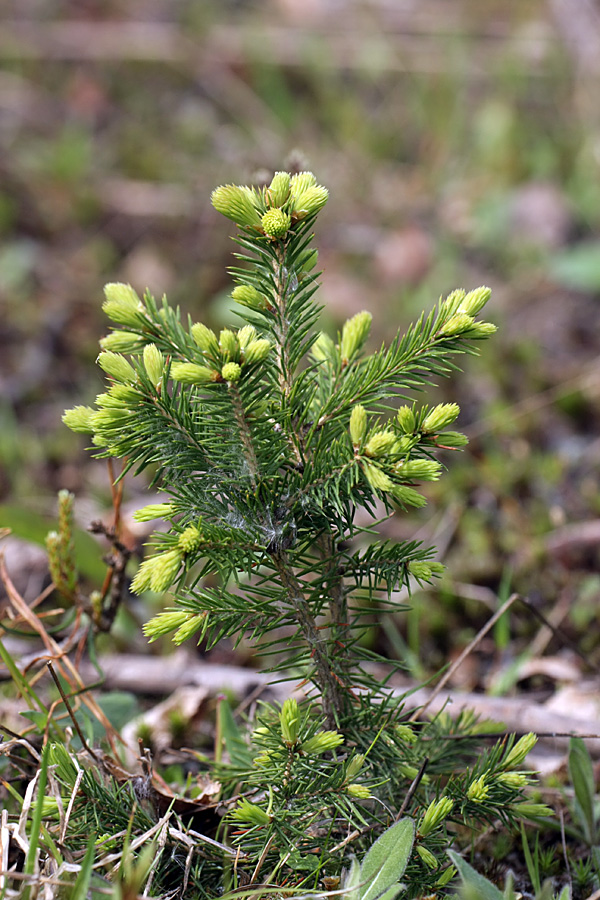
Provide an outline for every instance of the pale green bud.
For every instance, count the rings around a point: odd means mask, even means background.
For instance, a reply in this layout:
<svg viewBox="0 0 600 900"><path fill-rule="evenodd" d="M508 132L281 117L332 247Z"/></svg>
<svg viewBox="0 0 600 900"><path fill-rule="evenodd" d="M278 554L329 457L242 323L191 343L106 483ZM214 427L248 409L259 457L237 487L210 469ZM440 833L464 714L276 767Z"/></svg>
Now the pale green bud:
<svg viewBox="0 0 600 900"><path fill-rule="evenodd" d="M203 538L201 530L196 526L190 525L179 535L177 544L180 549L186 554L196 551L200 546L202 544Z"/></svg>
<svg viewBox="0 0 600 900"><path fill-rule="evenodd" d="M237 285L231 293L232 298L242 305L257 310L263 310L267 305L267 298L255 288L250 285Z"/></svg>
<svg viewBox="0 0 600 900"><path fill-rule="evenodd" d="M351 413L349 429L352 441L355 446L359 446L361 443L365 435L367 426L367 415L366 411L362 405L355 405Z"/></svg>
<svg viewBox="0 0 600 900"><path fill-rule="evenodd" d="M244 350L244 361L248 364L254 364L263 361L268 355L271 349L271 342L267 339L262 338L251 341Z"/></svg>
<svg viewBox="0 0 600 900"><path fill-rule="evenodd" d="M449 866L442 874L435 883L435 887L440 888L444 887L456 876L457 872L456 868L453 866Z"/></svg>
<svg viewBox="0 0 600 900"><path fill-rule="evenodd" d="M351 783L346 786L346 790L349 795L357 799L368 799L371 797L371 793L368 787L365 785L355 783Z"/></svg>
<svg viewBox="0 0 600 900"><path fill-rule="evenodd" d="M432 577L439 577L444 573L445 569L444 565L438 562L434 561L411 560L408 564L408 568L411 575L421 581L430 581Z"/></svg>
<svg viewBox="0 0 600 900"><path fill-rule="evenodd" d="M299 731L300 717L297 701L292 698L288 698L283 704L279 717L282 737L284 742L288 747L292 747L297 744Z"/></svg>
<svg viewBox="0 0 600 900"><path fill-rule="evenodd" d="M421 859L428 868L435 869L439 867L439 861L429 849L420 844L416 846L416 850Z"/></svg>
<svg viewBox="0 0 600 900"><path fill-rule="evenodd" d="M439 479L442 469L441 465L436 461L424 459L414 459L396 464L395 471L401 479L428 481L434 481Z"/></svg>
<svg viewBox="0 0 600 900"><path fill-rule="evenodd" d="M368 311L363 311L358 313L346 322L343 327L342 332L341 346L340 347L342 360L347 363L362 348L369 334L372 319L372 315Z"/></svg>
<svg viewBox="0 0 600 900"><path fill-rule="evenodd" d="M107 407L99 410L94 414L91 420L95 431L100 431L104 429L112 429L126 426L131 419L131 414L129 410L111 407Z"/></svg>
<svg viewBox="0 0 600 900"><path fill-rule="evenodd" d="M522 764L527 756L537 743L537 738L535 734L530 732L519 739L508 753L503 761L502 765L504 769L510 769L515 768Z"/></svg>
<svg viewBox="0 0 600 900"><path fill-rule="evenodd" d="M134 383L137 377L134 369L123 356L109 351L103 351L98 355L97 362L104 371L118 382L127 383Z"/></svg>
<svg viewBox="0 0 600 900"><path fill-rule="evenodd" d="M333 750L343 743L344 739L342 735L334 731L324 731L316 734L301 744L301 748L304 753L311 755L318 755Z"/></svg>
<svg viewBox="0 0 600 900"><path fill-rule="evenodd" d="M364 754L359 753L352 757L347 766L346 771L346 779L349 780L354 779L361 769L364 763L365 758Z"/></svg>
<svg viewBox="0 0 600 900"><path fill-rule="evenodd" d="M183 642L201 631L198 641L200 641L204 635L208 624L208 614L205 612L191 617L183 624L179 627L173 636L173 643L179 646Z"/></svg>
<svg viewBox="0 0 600 900"><path fill-rule="evenodd" d="M394 484L388 476L377 466L363 459L361 463L364 474L372 488L377 491L390 491L394 489Z"/></svg>
<svg viewBox="0 0 600 900"><path fill-rule="evenodd" d="M398 440L397 453L400 455L404 455L410 452L419 442L419 435L405 435Z"/></svg>
<svg viewBox="0 0 600 900"><path fill-rule="evenodd" d="M428 503L425 497L412 488L405 485L399 485L397 484L392 486L392 493L395 500L399 502L403 506L409 506L417 508L422 508Z"/></svg>
<svg viewBox="0 0 600 900"><path fill-rule="evenodd" d="M257 335L256 330L253 325L246 325L237 332L237 337L240 348L243 349L251 342L256 339Z"/></svg>
<svg viewBox="0 0 600 900"><path fill-rule="evenodd" d="M215 209L242 227L251 227L256 228L260 227L260 218L254 204L255 194L248 187L231 185L218 186L212 193L211 202Z"/></svg>
<svg viewBox="0 0 600 900"><path fill-rule="evenodd" d="M431 410L425 418L421 426L422 433L431 433L438 432L455 421L461 411L457 403L446 403L438 405Z"/></svg>
<svg viewBox="0 0 600 900"><path fill-rule="evenodd" d="M118 324L133 327L140 325L140 313L144 313L144 305L135 291L129 284L117 283L109 283L104 288L105 299L102 308L106 315Z"/></svg>
<svg viewBox="0 0 600 900"><path fill-rule="evenodd" d="M241 378L241 366L235 362L228 362L222 367L221 374L223 379L230 383L236 383Z"/></svg>
<svg viewBox="0 0 600 900"><path fill-rule="evenodd" d="M316 185L316 178L312 172L308 171L303 171L292 176L290 182L290 189L293 196L297 196L312 186Z"/></svg>
<svg viewBox="0 0 600 900"><path fill-rule="evenodd" d="M425 562L418 560L413 560L409 562L408 567L410 574L419 581L429 581L432 576L432 572L430 566Z"/></svg>
<svg viewBox="0 0 600 900"><path fill-rule="evenodd" d="M489 785L486 784L486 772L469 784L467 791L467 795L468 799L476 803L482 802L488 798L489 794Z"/></svg>
<svg viewBox="0 0 600 900"><path fill-rule="evenodd" d="M73 408L66 410L62 416L62 420L66 426L75 432L89 434L93 433L94 427L92 423L92 418L96 411L90 407L80 405Z"/></svg>
<svg viewBox="0 0 600 900"><path fill-rule="evenodd" d="M161 383L164 372L164 358L162 353L154 343L150 343L144 348L143 355L143 361L146 372L152 384L156 387Z"/></svg>
<svg viewBox="0 0 600 900"><path fill-rule="evenodd" d="M157 593L163 592L170 587L178 572L182 561L181 549L175 548L144 560L132 582L131 588L134 593L140 593L149 589Z"/></svg>
<svg viewBox="0 0 600 900"><path fill-rule="evenodd" d="M325 187L318 185L310 187L298 194L294 194L292 204L292 212L295 218L300 220L316 214L326 203L328 199L328 191Z"/></svg>
<svg viewBox="0 0 600 900"><path fill-rule="evenodd" d="M497 781L509 788L520 790L529 784L529 779L523 774L515 772L503 772L497 776Z"/></svg>
<svg viewBox="0 0 600 900"><path fill-rule="evenodd" d="M236 361L239 356L240 346L236 334L229 329L225 328L221 330L219 337L219 344L222 355L226 359Z"/></svg>
<svg viewBox="0 0 600 900"><path fill-rule="evenodd" d="M422 817L418 830L421 836L425 837L438 827L450 813L454 805L454 801L447 797L442 797L432 801Z"/></svg>
<svg viewBox="0 0 600 900"><path fill-rule="evenodd" d="M266 192L266 197L270 207L280 207L284 204L288 197L290 192L290 175L286 172L276 172Z"/></svg>
<svg viewBox="0 0 600 900"><path fill-rule="evenodd" d="M120 330L115 330L101 339L99 343L103 350L107 350L120 353L135 353L139 351L143 345L143 341L138 334Z"/></svg>
<svg viewBox="0 0 600 900"><path fill-rule="evenodd" d="M394 726L394 731L397 736L402 740L407 743L412 744L416 743L418 738L414 731L410 726L398 724Z"/></svg>
<svg viewBox="0 0 600 900"><path fill-rule="evenodd" d="M143 631L146 637L152 642L158 638L174 631L182 626L188 619L189 613L178 610L168 610L160 613L144 624Z"/></svg>
<svg viewBox="0 0 600 900"><path fill-rule="evenodd" d="M447 320L442 326L439 331L440 335L449 337L461 334L469 329L473 325L474 319L473 317L463 313L456 313Z"/></svg>
<svg viewBox="0 0 600 900"><path fill-rule="evenodd" d="M202 323L194 323L191 328L191 334L195 342L203 352L213 356L218 354L219 350L218 342L215 334L212 330Z"/></svg>
<svg viewBox="0 0 600 900"><path fill-rule="evenodd" d="M414 780L419 774L419 770L414 766L404 763L397 765L398 773L404 777L408 779Z"/></svg>
<svg viewBox="0 0 600 900"><path fill-rule="evenodd" d="M335 361L337 354L337 352L335 344L329 336L322 331L311 346L311 355L318 361Z"/></svg>
<svg viewBox="0 0 600 900"><path fill-rule="evenodd" d="M458 312L473 316L477 315L490 299L491 293L491 288L482 286L470 292L464 296L464 300L460 304Z"/></svg>
<svg viewBox="0 0 600 900"><path fill-rule="evenodd" d="M542 803L523 802L512 805L512 809L516 814L518 816L528 818L550 817L555 815L554 810Z"/></svg>
<svg viewBox="0 0 600 900"><path fill-rule="evenodd" d="M460 449L468 444L468 440L467 436L461 433L452 431L448 431L443 433L440 437L438 444L441 448L450 449Z"/></svg>
<svg viewBox="0 0 600 900"><path fill-rule="evenodd" d="M136 389L128 385L120 384L113 384L110 388L108 392L100 395L95 399L98 406L109 406L125 408L130 408L140 400L141 395Z"/></svg>
<svg viewBox="0 0 600 900"><path fill-rule="evenodd" d="M462 303L466 295L465 289L456 289L449 294L444 302L446 307L448 307L448 311L454 313L460 310L462 313ZM473 313L469 313L470 315L474 315Z"/></svg>
<svg viewBox="0 0 600 900"><path fill-rule="evenodd" d="M284 237L287 233L291 225L291 219L290 215L279 208L271 208L261 217L261 226L264 233L269 237L276 239Z"/></svg>
<svg viewBox="0 0 600 900"><path fill-rule="evenodd" d="M243 798L235 809L229 814L228 818L245 825L256 826L262 826L267 825L271 822L271 818L266 811L256 804L252 803L245 798Z"/></svg>
<svg viewBox="0 0 600 900"><path fill-rule="evenodd" d="M389 431L380 431L372 434L365 446L364 453L368 456L374 458L378 458L386 455L396 448L396 438L393 432Z"/></svg>
<svg viewBox="0 0 600 900"><path fill-rule="evenodd" d="M497 326L489 322L475 322L472 326L464 332L463 337L473 340L486 340L495 334L497 330Z"/></svg>
<svg viewBox="0 0 600 900"><path fill-rule="evenodd" d="M155 504L150 504L134 512L132 517L135 522L146 522L161 518L168 518L174 514L174 506L170 503L159 503Z"/></svg>
<svg viewBox="0 0 600 900"><path fill-rule="evenodd" d="M192 363L184 363L176 362L171 366L170 375L173 380L179 382L186 384L196 384L201 385L216 381L218 377L218 373L207 367Z"/></svg>
<svg viewBox="0 0 600 900"><path fill-rule="evenodd" d="M401 406L397 413L397 419L400 427L405 434L411 435L415 432L416 423L414 413L408 406Z"/></svg>

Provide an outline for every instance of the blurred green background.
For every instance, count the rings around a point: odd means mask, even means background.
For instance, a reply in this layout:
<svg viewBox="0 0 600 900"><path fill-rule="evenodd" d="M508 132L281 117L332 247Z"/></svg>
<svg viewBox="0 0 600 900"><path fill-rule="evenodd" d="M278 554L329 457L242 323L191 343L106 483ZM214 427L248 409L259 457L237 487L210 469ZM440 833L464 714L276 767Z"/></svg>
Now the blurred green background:
<svg viewBox="0 0 600 900"><path fill-rule="evenodd" d="M394 523L394 533L436 541L451 573L443 586L444 604L425 598L406 632L390 624L384 638L393 650L406 640L416 652L428 641L433 664L485 620L498 592L518 588L594 655L599 647L592 628L598 609L600 347L600 11L585 0L115 0L4 0L0 35L0 499L7 524L14 524L6 506L37 514L52 513L58 488L76 491L82 519L111 504L105 468L59 420L64 407L91 402L103 383L94 363L106 324L100 309L103 283L119 279L168 298L215 328L231 318L228 296L232 228L210 208L210 191L221 182L244 182L293 164L312 169L331 194L317 225L326 325L334 331L346 317L366 307L374 313L373 347L454 288L489 284L494 291L487 315L501 330L435 398L459 400L471 445L464 455L452 454L450 476L430 489L430 511ZM511 628L530 640L532 620L516 615ZM130 499L144 486L128 485Z"/></svg>

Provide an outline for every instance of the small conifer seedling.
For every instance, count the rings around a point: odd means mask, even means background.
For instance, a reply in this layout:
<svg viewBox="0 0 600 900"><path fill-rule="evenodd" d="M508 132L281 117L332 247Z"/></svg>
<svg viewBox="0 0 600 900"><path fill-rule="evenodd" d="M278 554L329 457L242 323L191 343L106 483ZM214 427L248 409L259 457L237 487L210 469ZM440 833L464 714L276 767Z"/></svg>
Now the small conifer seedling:
<svg viewBox="0 0 600 900"><path fill-rule="evenodd" d="M150 640L171 633L177 644L192 637L210 646L222 638L251 638L274 669L304 680L311 703L286 702L281 710L266 708L231 778L232 793L242 796L226 817L253 870L259 860L273 882L317 886L321 877L339 878L347 853L364 851L401 810L415 821L398 870L411 891L440 891L452 875L446 856L445 822L453 818L468 824L511 819L527 784L526 776L510 777L506 746L498 745L469 766L482 729L465 714L456 724L444 715L420 731L401 722L402 701L391 697L373 673L374 654L359 640L377 608L394 608L398 588L429 582L443 571L432 550L416 541L394 542L377 538L376 519L426 504L418 485L441 477L438 450L463 448L467 439L453 427L460 411L456 403L416 404L410 394L456 368L455 359L492 335L496 327L477 318L490 297L490 289L456 290L388 346L366 351L372 315L363 310L345 322L336 338L320 331L313 226L329 195L310 172L277 172L266 189L228 184L213 191L212 205L237 225L238 265L231 270L240 325L215 332L202 322L182 322L179 311L123 284L106 285L104 309L114 325L97 360L110 382L94 408L74 407L63 418L73 430L90 434L98 455L124 459L124 471L149 469L165 500L139 510L137 520L165 519L169 526L158 534L132 582L135 593L170 591L175 603L144 627Z"/></svg>

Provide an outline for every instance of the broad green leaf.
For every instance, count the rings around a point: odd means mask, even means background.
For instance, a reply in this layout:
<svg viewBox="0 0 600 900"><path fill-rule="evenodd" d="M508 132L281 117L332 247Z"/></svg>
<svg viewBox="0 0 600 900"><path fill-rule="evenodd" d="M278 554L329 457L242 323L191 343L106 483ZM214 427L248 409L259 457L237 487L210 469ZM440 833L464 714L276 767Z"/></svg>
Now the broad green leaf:
<svg viewBox="0 0 600 900"><path fill-rule="evenodd" d="M582 739L578 737L572 737L570 741L568 762L570 775L575 793L576 801L582 817L582 825L586 839L590 845L595 844L596 828L594 809L595 784L592 763L589 753Z"/></svg>
<svg viewBox="0 0 600 900"><path fill-rule="evenodd" d="M89 840L86 852L81 864L81 868L69 897L69 900L86 900L95 856L95 834Z"/></svg>
<svg viewBox="0 0 600 900"><path fill-rule="evenodd" d="M222 700L219 705L220 724L222 731L222 735L231 764L236 767L245 768L251 768L253 761L247 745L243 738L242 734L234 719L231 708L227 700Z"/></svg>
<svg viewBox="0 0 600 900"><path fill-rule="evenodd" d="M409 818L404 818L385 831L371 847L363 859L361 867L361 879L360 900L375 900L382 897L393 887L400 889L398 883L406 868L414 844L414 821Z"/></svg>
<svg viewBox="0 0 600 900"><path fill-rule="evenodd" d="M469 890L468 896L478 897L481 900L503 900L503 894L491 882L478 872L458 854L455 851L447 850L448 855L460 874L464 884Z"/></svg>

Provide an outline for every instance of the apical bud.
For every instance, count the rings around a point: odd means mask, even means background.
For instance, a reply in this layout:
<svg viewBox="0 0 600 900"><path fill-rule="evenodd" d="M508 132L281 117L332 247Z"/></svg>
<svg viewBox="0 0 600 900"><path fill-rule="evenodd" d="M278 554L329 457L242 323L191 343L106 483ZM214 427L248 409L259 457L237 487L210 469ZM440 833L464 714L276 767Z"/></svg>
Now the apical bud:
<svg viewBox="0 0 600 900"><path fill-rule="evenodd" d="M418 827L418 831L422 837L425 837L438 827L450 813L454 805L453 800L447 797L442 797L431 802L424 814Z"/></svg>
<svg viewBox="0 0 600 900"><path fill-rule="evenodd" d="M206 632L208 624L208 615L206 611L202 613L192 616L183 624L179 627L173 636L173 643L179 646L183 642L196 634L200 631L200 635L198 639L198 644Z"/></svg>
<svg viewBox="0 0 600 900"><path fill-rule="evenodd" d="M135 291L129 284L117 283L109 283L104 288L105 299L102 308L106 315L118 324L132 327L141 325L140 314L144 312L144 305Z"/></svg>
<svg viewBox="0 0 600 900"><path fill-rule="evenodd" d="M199 548L202 542L203 538L201 530L196 526L190 525L179 535L177 545L185 554L193 552Z"/></svg>
<svg viewBox="0 0 600 900"><path fill-rule="evenodd" d="M207 367L192 363L177 363L172 364L170 372L171 378L175 381L186 384L194 384L201 385L210 383L216 381L218 377L218 373Z"/></svg>
<svg viewBox="0 0 600 900"><path fill-rule="evenodd" d="M107 350L120 353L135 353L139 351L143 345L143 341L138 334L120 330L115 330L101 339L99 343L103 350Z"/></svg>
<svg viewBox="0 0 600 900"><path fill-rule="evenodd" d="M342 360L346 362L350 361L363 346L369 334L372 319L372 315L368 311L363 311L358 313L345 323L342 330L342 336L340 348Z"/></svg>
<svg viewBox="0 0 600 900"><path fill-rule="evenodd" d="M368 799L371 797L371 793L368 787L365 785L355 783L351 783L346 786L346 790L349 795L357 799Z"/></svg>
<svg viewBox="0 0 600 900"><path fill-rule="evenodd" d="M156 615L143 626L143 633L149 638L150 642L155 641L158 637L169 634L183 625L188 620L188 612L177 610L167 610Z"/></svg>
<svg viewBox="0 0 600 900"><path fill-rule="evenodd" d="M444 404L439 404L430 411L423 421L421 427L422 432L427 433L431 433L438 432L455 421L461 411L457 403L446 403Z"/></svg>
<svg viewBox="0 0 600 900"><path fill-rule="evenodd" d="M150 504L134 512L132 518L137 522L146 522L161 518L167 518L174 514L174 506L169 503L158 503L156 504Z"/></svg>
<svg viewBox="0 0 600 900"><path fill-rule="evenodd" d="M244 325L237 333L237 337L239 345L242 350L252 341L256 339L257 335L255 327L252 325Z"/></svg>
<svg viewBox="0 0 600 900"><path fill-rule="evenodd" d="M290 175L286 172L276 172L266 192L266 198L270 207L280 207L284 204L288 197L290 192Z"/></svg>
<svg viewBox="0 0 600 900"><path fill-rule="evenodd" d="M390 491L395 488L394 484L385 472L384 472L377 466L364 459L361 462L362 469L371 487L377 491Z"/></svg>
<svg viewBox="0 0 600 900"><path fill-rule="evenodd" d="M423 508L427 503L426 498L411 487L404 485L394 484L392 490L392 494L395 500L403 506L409 506L417 508Z"/></svg>
<svg viewBox="0 0 600 900"><path fill-rule="evenodd" d="M351 413L349 429L352 441L355 446L359 446L361 443L365 435L367 426L367 415L363 405L355 405Z"/></svg>
<svg viewBox="0 0 600 900"><path fill-rule="evenodd" d="M378 458L386 455L395 449L397 443L395 434L390 431L380 431L372 434L365 446L364 451L365 455L374 458Z"/></svg>
<svg viewBox="0 0 600 900"><path fill-rule="evenodd" d="M90 407L80 405L73 408L66 410L62 416L62 420L66 426L75 432L89 434L93 433L94 429L92 422L92 417L95 413L94 409Z"/></svg>
<svg viewBox="0 0 600 900"><path fill-rule="evenodd" d="M191 328L191 334L195 342L203 352L211 356L217 355L219 351L219 345L215 334L212 330L202 323L194 323Z"/></svg>
<svg viewBox="0 0 600 900"><path fill-rule="evenodd" d="M156 387L161 383L165 368L163 355L154 343L150 343L144 348L143 355L143 361L146 372L152 384Z"/></svg>
<svg viewBox="0 0 600 900"><path fill-rule="evenodd" d="M300 717L297 701L293 698L288 698L283 704L279 717L282 737L285 744L290 748L295 746L298 740Z"/></svg>
<svg viewBox="0 0 600 900"><path fill-rule="evenodd" d="M221 330L219 337L219 347L224 360L229 360L236 361L239 357L240 346L236 334L230 329L225 328Z"/></svg>
<svg viewBox="0 0 600 900"><path fill-rule="evenodd" d="M486 784L486 772L469 784L467 791L467 795L468 799L476 803L482 802L488 798L489 794L489 785Z"/></svg>
<svg viewBox="0 0 600 900"><path fill-rule="evenodd" d="M292 213L295 218L300 220L316 214L326 203L328 199L328 191L325 187L318 185L314 185L299 193L293 195L292 208Z"/></svg>
<svg viewBox="0 0 600 900"><path fill-rule="evenodd" d="M460 304L458 311L471 316L477 315L490 299L491 293L491 288L482 286L469 292L464 298Z"/></svg>
<svg viewBox="0 0 600 900"><path fill-rule="evenodd" d="M134 383L137 378L135 371L123 356L109 351L103 351L98 356L97 361L100 366L109 376L122 383Z"/></svg>
<svg viewBox="0 0 600 900"><path fill-rule="evenodd" d="M474 318L464 313L457 313L452 316L443 324L438 333L442 336L450 337L459 335L468 330L473 324Z"/></svg>
<svg viewBox="0 0 600 900"><path fill-rule="evenodd" d="M271 208L261 217L261 226L264 233L269 237L276 239L280 239L286 235L291 225L291 219L290 215L279 208Z"/></svg>
<svg viewBox="0 0 600 900"><path fill-rule="evenodd" d="M446 449L460 449L468 444L468 438L463 434L458 432L450 431L442 434L438 443L440 446Z"/></svg>
<svg viewBox="0 0 600 900"><path fill-rule="evenodd" d="M324 731L316 734L301 744L301 748L304 753L311 755L319 755L337 748L344 741L344 737L336 731Z"/></svg>
<svg viewBox="0 0 600 900"><path fill-rule="evenodd" d="M178 547L148 558L142 562L132 582L131 588L134 593L141 593L146 590L151 590L157 593L163 592L170 587L178 572L182 561L182 555Z"/></svg>
<svg viewBox="0 0 600 900"><path fill-rule="evenodd" d="M407 406L403 406L398 409L397 418L400 427L405 434L410 435L414 434L416 423L414 414L411 408Z"/></svg>
<svg viewBox="0 0 600 900"><path fill-rule="evenodd" d="M420 459L414 459L398 463L395 467L395 471L401 479L427 481L434 481L439 479L442 468L440 464L434 460Z"/></svg>
<svg viewBox="0 0 600 900"><path fill-rule="evenodd" d="M271 342L267 339L262 338L251 341L244 350L244 361L248 364L254 364L263 361L268 355L271 349Z"/></svg>
<svg viewBox="0 0 600 900"><path fill-rule="evenodd" d="M303 171L292 176L290 182L290 189L293 196L297 196L312 186L316 185L316 178L312 172L308 171Z"/></svg>
<svg viewBox="0 0 600 900"><path fill-rule="evenodd" d="M271 821L270 815L259 806L243 798L235 809L229 814L228 818L244 825L253 826L261 826L268 825Z"/></svg>
<svg viewBox="0 0 600 900"><path fill-rule="evenodd" d="M530 732L519 739L508 753L503 761L503 769L509 769L515 768L522 764L537 742L537 736Z"/></svg>
<svg viewBox="0 0 600 900"><path fill-rule="evenodd" d="M347 780L350 780L356 777L356 776L362 767L364 763L365 758L364 754L358 753L348 762L345 775Z"/></svg>
<svg viewBox="0 0 600 900"><path fill-rule="evenodd" d="M416 850L421 859L428 868L435 869L439 867L439 861L429 849L420 844L416 845Z"/></svg>
<svg viewBox="0 0 600 900"><path fill-rule="evenodd" d="M241 366L235 362L228 362L221 368L221 375L224 380L230 383L236 383L241 378Z"/></svg>
<svg viewBox="0 0 600 900"><path fill-rule="evenodd" d="M464 332L464 337L473 340L486 340L495 334L497 330L497 326L489 322L474 322L474 324Z"/></svg>
<svg viewBox="0 0 600 900"><path fill-rule="evenodd" d="M231 293L232 298L242 305L257 310L262 310L266 308L267 304L267 298L255 288L250 285L237 285Z"/></svg>
<svg viewBox="0 0 600 900"><path fill-rule="evenodd" d="M255 195L251 189L245 186L225 185L217 188L212 192L211 202L215 209L242 227L260 228L260 217L254 205Z"/></svg>
<svg viewBox="0 0 600 900"><path fill-rule="evenodd" d="M335 361L337 354L336 345L330 337L322 331L313 343L310 351L313 357L319 362L326 361Z"/></svg>

